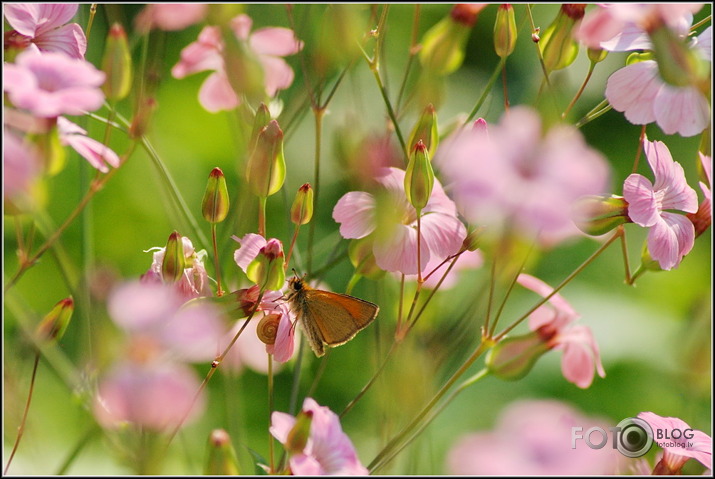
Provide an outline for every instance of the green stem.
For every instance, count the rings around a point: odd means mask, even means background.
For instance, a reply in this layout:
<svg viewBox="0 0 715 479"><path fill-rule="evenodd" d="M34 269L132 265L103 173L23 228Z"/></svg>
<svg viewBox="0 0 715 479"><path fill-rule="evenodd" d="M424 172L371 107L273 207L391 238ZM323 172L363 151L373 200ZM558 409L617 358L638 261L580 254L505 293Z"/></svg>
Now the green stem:
<svg viewBox="0 0 715 479"><path fill-rule="evenodd" d="M483 104L492 88L499 76L506 62L506 57L500 58L500 59L500 60L492 74L480 97L467 118L464 123L464 125L468 124L474 117Z"/></svg>
<svg viewBox="0 0 715 479"><path fill-rule="evenodd" d="M313 189L314 198L313 203L314 205L313 218L317 218L319 205L320 183L321 143L322 145L322 128L325 109L321 107L313 108L315 123L315 152L314 175ZM315 230L317 221L310 221L307 250L307 271L308 275L312 275L314 241L315 237Z"/></svg>
<svg viewBox="0 0 715 479"><path fill-rule="evenodd" d="M266 238L266 213L267 197L263 196L258 198L258 234Z"/></svg>
<svg viewBox="0 0 715 479"><path fill-rule="evenodd" d="M568 106L561 115L562 119L565 119L568 114L578 100L581 96L591 77L595 68L596 64L595 62L591 62L586 76L580 88Z"/></svg>
<svg viewBox="0 0 715 479"><path fill-rule="evenodd" d="M274 410L274 392L273 363L271 354L267 354L268 358L268 379L267 384L268 390L269 424L270 422L271 416ZM269 438L269 462L270 470L274 471L275 462L274 461L274 445L273 436L269 430L268 434Z"/></svg>
<svg viewBox="0 0 715 479"><path fill-rule="evenodd" d="M90 442L90 441L101 429L97 423L93 423L90 427L80 438L58 470L55 475L65 475L69 468L79 455L79 454Z"/></svg>
<svg viewBox="0 0 715 479"><path fill-rule="evenodd" d="M33 393L37 370L38 368L40 356L40 352L36 351L32 372L29 391L24 411L20 425L18 428L18 434L3 474L4 475L8 475L8 470L11 464L25 430L26 421Z"/></svg>
<svg viewBox="0 0 715 479"><path fill-rule="evenodd" d="M575 128L580 128L591 121L601 116L611 110L612 108L608 101L604 99L580 120L575 124Z"/></svg>
<svg viewBox="0 0 715 479"><path fill-rule="evenodd" d="M219 262L217 242L216 223L212 223L211 226L212 239L214 258L215 271L217 279L217 296L223 296L223 291L221 285L221 276Z"/></svg>

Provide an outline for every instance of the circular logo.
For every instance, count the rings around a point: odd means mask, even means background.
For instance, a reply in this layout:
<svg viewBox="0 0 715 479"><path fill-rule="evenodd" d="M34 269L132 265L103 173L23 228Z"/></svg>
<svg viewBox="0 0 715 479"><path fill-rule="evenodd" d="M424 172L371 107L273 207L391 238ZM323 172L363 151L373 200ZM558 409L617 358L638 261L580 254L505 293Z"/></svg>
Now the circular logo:
<svg viewBox="0 0 715 479"><path fill-rule="evenodd" d="M652 446L653 442L653 433L652 429L648 423L640 418L633 417L622 420L618 425L619 431L617 434L617 448L620 453L627 457L634 458L640 457L646 454Z"/></svg>

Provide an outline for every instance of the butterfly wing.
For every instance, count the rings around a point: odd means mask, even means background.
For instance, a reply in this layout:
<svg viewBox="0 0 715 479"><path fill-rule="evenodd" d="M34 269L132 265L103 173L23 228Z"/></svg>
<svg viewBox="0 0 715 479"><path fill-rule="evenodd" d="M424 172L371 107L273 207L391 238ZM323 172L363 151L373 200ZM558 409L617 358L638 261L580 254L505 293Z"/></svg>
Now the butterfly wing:
<svg viewBox="0 0 715 479"><path fill-rule="evenodd" d="M376 317L379 311L379 307L372 303L352 296L319 290L312 289L305 292L306 298L304 305L304 314L309 316L322 337L323 342L331 346L341 345L353 338L358 332L368 326Z"/></svg>

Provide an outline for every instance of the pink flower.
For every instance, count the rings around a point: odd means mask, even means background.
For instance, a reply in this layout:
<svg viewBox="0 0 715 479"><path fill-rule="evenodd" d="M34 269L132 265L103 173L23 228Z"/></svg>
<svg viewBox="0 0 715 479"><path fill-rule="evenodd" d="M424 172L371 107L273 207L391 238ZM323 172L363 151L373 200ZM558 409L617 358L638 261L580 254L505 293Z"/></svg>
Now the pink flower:
<svg viewBox="0 0 715 479"><path fill-rule="evenodd" d="M227 79L222 56L223 44L219 27L207 26L200 32L198 40L182 50L180 61L172 68L172 75L179 79L191 74L207 70L214 71L205 81L199 92L199 100L206 110L213 112L233 109L241 102ZM271 27L259 29L251 34L252 19L244 13L231 20L231 26L237 38L241 41L245 41L253 52L257 55L263 69L266 94L271 98L280 90L285 89L294 81L294 71L281 57L294 54L302 49L303 43L295 39L292 30L280 27Z"/></svg>
<svg viewBox="0 0 715 479"><path fill-rule="evenodd" d="M701 181L699 184L704 195L706 201L711 203L711 189L712 181L711 177L712 171L712 160L711 156L705 155L700 152L698 152L705 175L707 179L707 185Z"/></svg>
<svg viewBox="0 0 715 479"><path fill-rule="evenodd" d="M3 189L5 201L12 200L10 201L22 200L30 195L31 186L39 176L40 168L40 158L33 146L25 142L19 137L5 128L3 136Z"/></svg>
<svg viewBox="0 0 715 479"><path fill-rule="evenodd" d="M434 160L443 173L447 190L451 192L461 214L472 224L484 225L495 231L514 231L532 237L537 237L544 243L557 242L569 236L581 234L572 221L572 206L581 196L603 194L606 188L609 172L608 164L600 153L588 146L580 132L571 126L560 124L551 128L543 136L541 120L536 112L526 107L515 107L503 116L498 125L490 125L488 135L484 126L461 131L440 144Z"/></svg>
<svg viewBox="0 0 715 479"><path fill-rule="evenodd" d="M712 438L701 431L692 429L688 424L678 418L670 417L663 417L651 412L642 412L637 416L646 421L651 427L655 436L655 442L662 446L665 453L652 474L679 474L682 467L691 458L695 459L705 466L708 470L712 470ZM658 437L671 439L658 439Z"/></svg>
<svg viewBox="0 0 715 479"><path fill-rule="evenodd" d="M404 171L393 167L380 169L378 175L375 179L387 195L386 204L379 205L379 199L369 193L359 191L346 193L336 204L333 211L333 219L340 224L340 233L344 238L355 239L362 238L374 233L373 251L377 265L382 269L388 271L398 271L408 275L417 273L417 217L415 209L408 203L404 190ZM458 218L455 204L446 196L439 181L435 179L432 194L426 206L422 209L420 266L422 272L426 271L426 267L431 258L436 257L440 261L459 251L466 236L466 229ZM384 217L377 232L377 208L384 208L388 213Z"/></svg>
<svg viewBox="0 0 715 479"><path fill-rule="evenodd" d="M523 400L509 405L501 414L493 430L468 434L459 439L448 454L447 469L449 474L464 475L556 476L561 475L603 475L616 473L619 454L613 448L592 449L583 441L576 441L576 449L571 448L572 427L581 427L583 432L597 425L607 431L609 426L600 420L584 416L565 403L553 400Z"/></svg>
<svg viewBox="0 0 715 479"><path fill-rule="evenodd" d="M185 301L202 296L212 296L208 275L204 265L204 261L207 255L205 250L196 252L191 241L188 237L182 236L183 249L185 257L189 266L185 268L181 279L175 283L176 290L181 294ZM162 283L162 276L161 269L166 247L154 247L144 252L146 252L154 250L152 263L149 269L141 278L142 282L147 283Z"/></svg>
<svg viewBox="0 0 715 479"><path fill-rule="evenodd" d="M658 262L663 270L669 270L678 266L682 259L693 247L695 234L693 224L683 215L672 213L665 210L678 210L695 214L698 208L697 194L687 183L682 166L674 161L666 145L659 141L652 142L644 139L644 150L651 168L655 174L655 185L640 174L631 174L624 182L623 195L628 204L628 214L631 220L641 226L650 228L648 235L648 250L652 258Z"/></svg>
<svg viewBox="0 0 715 479"><path fill-rule="evenodd" d="M580 317L562 296L556 293L543 305L536 309L529 318L529 328L538 333L542 340L546 341L550 348L563 350L562 363L562 373L566 379L581 388L588 388L592 383L595 369L601 378L605 377L605 372L601 363L599 350L591 331L588 327L581 325L572 325ZM522 286L533 291L545 298L553 292L553 288L537 278L527 274L520 274L517 280Z"/></svg>
<svg viewBox="0 0 715 479"><path fill-rule="evenodd" d="M209 4L197 3L173 4L165 3L163 4L149 4L136 16L135 23L137 30L143 33L155 28L167 31L178 31L201 21L206 17L209 8Z"/></svg>
<svg viewBox="0 0 715 479"><path fill-rule="evenodd" d="M354 447L349 438L343 431L338 416L325 406L320 406L313 398L305 398L302 410L312 414L312 420L310 428L310 434L303 452L291 454L289 462L292 475L367 475L368 471L360 462ZM276 411L272 413L270 431L273 436L284 445L288 442L288 436L296 422L296 418L288 414Z"/></svg>
<svg viewBox="0 0 715 479"><path fill-rule="evenodd" d="M67 24L76 14L79 4L53 4L27 3L13 4L9 3L3 6L3 11L8 22L14 30L16 38L11 39L14 44L21 44L34 51L49 52L59 52L77 59L84 59L87 43L85 35L81 27L76 23ZM6 36L13 33L9 31Z"/></svg>
<svg viewBox="0 0 715 479"><path fill-rule="evenodd" d="M90 163L96 169L104 173L109 172L108 164L115 168L120 166L120 160L117 154L105 145L87 136L87 131L63 117L58 117L57 124L59 130L60 140L63 145L69 145Z"/></svg>
<svg viewBox="0 0 715 479"><path fill-rule="evenodd" d="M205 394L201 394L194 400L200 385L192 369L182 364L168 363L157 361L146 363L137 363L130 361L121 361L101 381L92 406L93 413L101 425L107 428L116 428L128 423L154 431L164 431L177 426L187 413L186 424L196 419L205 408Z"/></svg>
<svg viewBox="0 0 715 479"><path fill-rule="evenodd" d="M4 64L3 69L4 90L8 92L10 101L18 108L26 109L36 116L50 118L64 114L79 115L101 108L104 100L104 95L100 88L105 79L105 74L84 60L71 58L61 53L50 52L42 54L30 51L26 51L18 55L14 64Z"/></svg>

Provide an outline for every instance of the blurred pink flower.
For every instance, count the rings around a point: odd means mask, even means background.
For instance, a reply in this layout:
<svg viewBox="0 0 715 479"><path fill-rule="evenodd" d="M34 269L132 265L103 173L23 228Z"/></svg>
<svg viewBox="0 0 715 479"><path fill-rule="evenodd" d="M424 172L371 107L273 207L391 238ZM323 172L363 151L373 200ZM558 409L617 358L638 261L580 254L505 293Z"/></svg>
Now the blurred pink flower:
<svg viewBox="0 0 715 479"><path fill-rule="evenodd" d="M32 145L25 142L19 137L4 127L3 142L3 191L5 200L14 200L29 195L31 186L39 176L40 170L40 159L38 154Z"/></svg>
<svg viewBox="0 0 715 479"><path fill-rule="evenodd" d="M25 51L18 55L14 64L3 64L3 86L14 106L28 110L35 116L50 118L64 114L73 115L81 115L87 112L96 110L103 105L104 95L100 88L105 79L105 74L97 69L90 63L84 60L71 58L61 53L50 52L41 54L31 51Z"/></svg>
<svg viewBox="0 0 715 479"><path fill-rule="evenodd" d="M688 424L678 418L670 417L662 417L652 412L642 412L637 415L651 426L656 438L653 439L664 449L663 457L656 466L652 474L679 474L682 467L691 458L695 459L705 466L708 470L712 470L712 438L701 431L692 429ZM662 431L661 437L670 439L658 439L657 431ZM692 432L692 437L683 436L685 434L690 435ZM673 434L676 429L679 436Z"/></svg>
<svg viewBox="0 0 715 479"><path fill-rule="evenodd" d="M607 431L609 426L603 421L584 416L565 403L554 400L523 400L511 404L502 411L493 430L465 435L459 439L448 454L447 463L448 474L465 475L553 476L562 475L596 475L615 474L620 454L613 448L592 449L583 441L576 441L576 449L571 448L572 427L582 427L583 432L596 425Z"/></svg>
<svg viewBox="0 0 715 479"><path fill-rule="evenodd" d="M360 463L353 445L348 436L343 432L338 416L325 406L320 406L313 398L305 398L302 411L312 413L312 420L310 428L310 434L304 449L301 453L293 453L289 460L290 468L293 475L309 476L314 475L368 475L368 470ZM273 436L284 445L288 442L288 436L296 422L296 418L286 413L276 411L272 413L270 431Z"/></svg>
<svg viewBox="0 0 715 479"><path fill-rule="evenodd" d="M359 191L347 193L339 199L333 210L333 219L340 224L340 233L344 238L359 239L375 233L373 251L377 265L382 269L388 271L398 271L407 275L417 274L417 219L416 210L407 200L404 190L405 171L399 168L381 168L375 179L387 194L388 204L379 205L379 200L370 193ZM432 194L426 206L422 209L420 266L422 273L426 271L427 264L433 257L440 261L459 251L466 236L466 228L458 218L455 204L447 197L439 181L435 178ZM388 209L389 221L380 222L380 228L377 232L377 207Z"/></svg>
<svg viewBox="0 0 715 479"><path fill-rule="evenodd" d="M115 168L120 166L120 160L117 154L112 150L100 142L93 139L87 136L87 131L79 126L63 117L58 117L57 122L61 144L70 146L89 162L95 168L104 173L109 172L108 164Z"/></svg>
<svg viewBox="0 0 715 479"><path fill-rule="evenodd" d="M182 236L183 249L185 257L189 266L185 268L181 279L175 283L175 287L182 296L185 301L202 296L212 296L207 272L204 265L204 261L207 255L205 250L196 252L191 241L188 237ZM148 271L142 276L141 281L144 283L162 283L162 276L161 269L166 247L153 247L144 252L154 251L153 256L152 263Z"/></svg>
<svg viewBox="0 0 715 479"><path fill-rule="evenodd" d="M74 17L80 4L64 4L20 3L16 4L8 3L3 5L3 12L8 22L15 32L5 32L6 39L10 35L12 44L20 44L37 52L59 52L76 59L84 59L87 46L87 40L81 27L76 23L66 24Z"/></svg>
<svg viewBox="0 0 715 479"><path fill-rule="evenodd" d="M686 216L666 211L673 210L695 213L698 209L697 194L687 183L682 166L674 161L666 145L659 141L651 142L645 139L643 146L649 163L655 175L655 184L640 174L631 174L624 182L623 195L628 204L628 214L631 220L641 226L649 228L648 239L648 250L652 258L658 262L663 270L669 270L679 265L683 258L693 247L695 234L693 224Z"/></svg>
<svg viewBox="0 0 715 479"><path fill-rule="evenodd" d="M540 336L548 344L551 349L563 349L562 364L562 373L566 379L581 388L588 388L592 383L595 369L602 378L606 376L601 361L599 350L591 331L587 326L571 324L580 317L560 294L556 293L548 299L548 303L537 308L529 317L529 328ZM527 274L520 274L517 280L522 286L535 292L543 297L547 297L553 292L553 288L537 278Z"/></svg>
<svg viewBox="0 0 715 479"><path fill-rule="evenodd" d="M154 28L167 31L175 31L183 29L201 21L206 17L209 8L209 4L201 3L192 3L176 4L165 3L161 4L149 4L139 13L135 19L135 25L138 31L144 33Z"/></svg>
<svg viewBox="0 0 715 479"><path fill-rule="evenodd" d="M223 44L219 27L207 26L200 33L197 41L184 48L181 53L181 59L172 69L172 75L179 79L198 72L209 70L213 72L205 81L199 92L199 99L203 107L210 112L233 109L241 102L227 79L222 56ZM281 27L272 27L262 28L250 33L252 21L246 14L240 14L231 21L231 26L237 38L241 41L246 41L251 49L256 53L264 71L265 90L269 97L275 96L278 90L286 89L293 82L294 72L282 57L294 54L302 49L303 43L295 38L292 30Z"/></svg>
<svg viewBox="0 0 715 479"><path fill-rule="evenodd" d="M470 223L495 228L499 231L513 231L537 238L544 243L553 243L581 233L572 221L572 206L581 196L604 194L609 176L608 163L599 152L588 146L580 132L572 126L561 124L554 126L543 136L541 120L537 112L526 107L514 107L504 114L498 125L490 125L488 135L484 127L462 130L440 144L434 159L444 176L446 189L451 193L460 212Z"/></svg>
<svg viewBox="0 0 715 479"><path fill-rule="evenodd" d="M154 431L163 431L177 426L186 414L186 424L197 418L205 408L205 396L203 392L196 397L200 384L192 369L182 364L154 361L146 363L138 363L131 361L121 361L102 379L92 406L93 413L102 426L108 428L116 428L128 423Z"/></svg>

